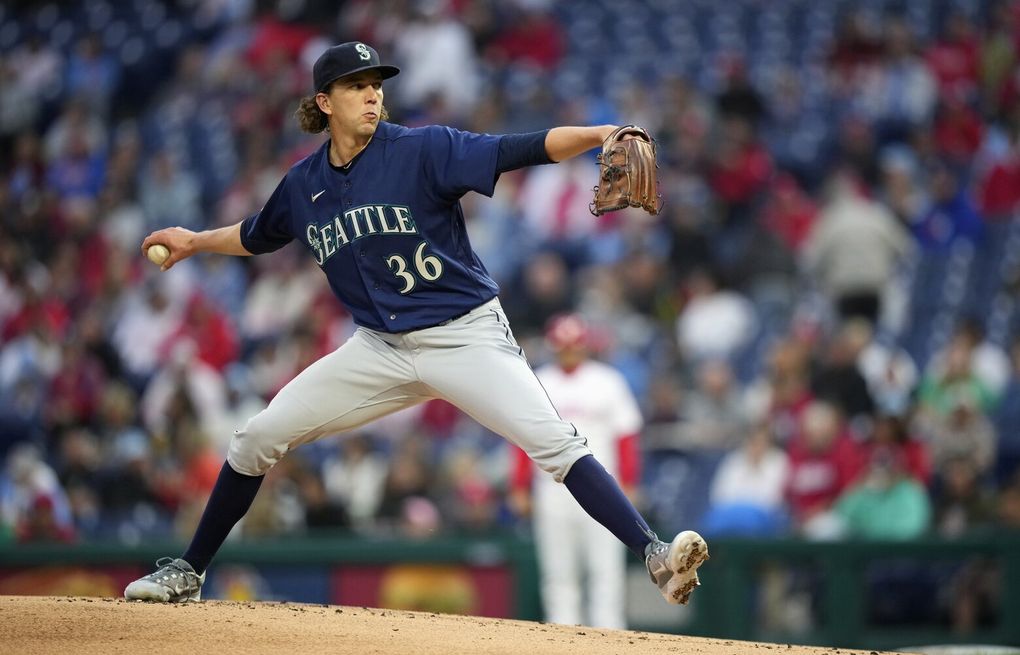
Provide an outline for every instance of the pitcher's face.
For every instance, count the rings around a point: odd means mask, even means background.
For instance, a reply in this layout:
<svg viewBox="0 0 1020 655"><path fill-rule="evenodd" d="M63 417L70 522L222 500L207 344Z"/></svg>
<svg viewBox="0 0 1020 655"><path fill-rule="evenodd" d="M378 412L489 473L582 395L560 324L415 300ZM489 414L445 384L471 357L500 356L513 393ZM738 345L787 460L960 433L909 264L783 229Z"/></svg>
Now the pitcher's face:
<svg viewBox="0 0 1020 655"><path fill-rule="evenodd" d="M321 93L315 96L321 110L328 115L331 133L339 135L371 136L375 131L381 118L383 103L382 77L378 71L370 70L349 75L338 79L330 87L327 93Z"/></svg>

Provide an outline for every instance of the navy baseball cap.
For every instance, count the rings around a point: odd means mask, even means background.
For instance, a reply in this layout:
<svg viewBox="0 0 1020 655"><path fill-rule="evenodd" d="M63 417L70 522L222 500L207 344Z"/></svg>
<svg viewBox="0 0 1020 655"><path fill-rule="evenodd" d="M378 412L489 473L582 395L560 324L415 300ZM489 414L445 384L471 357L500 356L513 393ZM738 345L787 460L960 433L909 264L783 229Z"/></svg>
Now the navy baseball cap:
<svg viewBox="0 0 1020 655"><path fill-rule="evenodd" d="M331 83L340 77L367 70L378 70L384 80L390 78L400 73L400 68L381 64L379 56L375 49L361 42L348 42L328 48L316 61L313 67L313 80L316 93L321 92Z"/></svg>

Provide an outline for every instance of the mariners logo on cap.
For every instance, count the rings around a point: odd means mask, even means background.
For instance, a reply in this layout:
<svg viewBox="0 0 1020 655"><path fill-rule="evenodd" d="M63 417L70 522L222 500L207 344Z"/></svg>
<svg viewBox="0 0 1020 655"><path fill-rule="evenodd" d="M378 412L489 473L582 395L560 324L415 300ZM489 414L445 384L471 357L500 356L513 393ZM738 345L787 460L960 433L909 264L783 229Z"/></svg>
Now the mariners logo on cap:
<svg viewBox="0 0 1020 655"><path fill-rule="evenodd" d="M366 70L377 70L384 80L399 74L399 68L381 64L377 52L370 46L361 42L348 42L327 48L316 61L313 67L313 79L315 92L324 92L331 82L341 77Z"/></svg>

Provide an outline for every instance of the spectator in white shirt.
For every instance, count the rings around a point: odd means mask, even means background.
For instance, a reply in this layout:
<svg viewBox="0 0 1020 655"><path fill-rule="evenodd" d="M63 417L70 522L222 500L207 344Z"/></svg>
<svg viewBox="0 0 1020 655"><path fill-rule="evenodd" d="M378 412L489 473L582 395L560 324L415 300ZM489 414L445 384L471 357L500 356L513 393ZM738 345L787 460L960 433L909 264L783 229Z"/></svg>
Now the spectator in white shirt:
<svg viewBox="0 0 1020 655"><path fill-rule="evenodd" d="M785 525L784 491L789 471L789 463L786 454L775 446L767 424L760 424L750 432L744 445L726 456L717 470L711 486L709 510L705 518L704 530L711 534L775 534Z"/></svg>

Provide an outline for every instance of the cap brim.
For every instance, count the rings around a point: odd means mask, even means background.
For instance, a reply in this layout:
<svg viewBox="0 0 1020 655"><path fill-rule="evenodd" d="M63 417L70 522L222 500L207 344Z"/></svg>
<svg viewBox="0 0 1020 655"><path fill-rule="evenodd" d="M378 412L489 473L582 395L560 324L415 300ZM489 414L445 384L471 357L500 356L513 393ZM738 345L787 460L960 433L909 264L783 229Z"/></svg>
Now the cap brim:
<svg viewBox="0 0 1020 655"><path fill-rule="evenodd" d="M320 92L334 82L339 79L358 73L369 70L377 70L381 75L382 79L389 79L399 74L400 70L398 67L386 65L378 65L376 66L367 66L355 69L327 81L322 84L318 90Z"/></svg>

